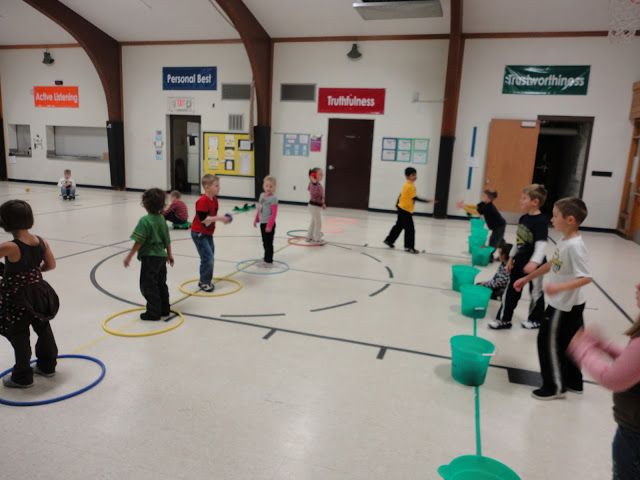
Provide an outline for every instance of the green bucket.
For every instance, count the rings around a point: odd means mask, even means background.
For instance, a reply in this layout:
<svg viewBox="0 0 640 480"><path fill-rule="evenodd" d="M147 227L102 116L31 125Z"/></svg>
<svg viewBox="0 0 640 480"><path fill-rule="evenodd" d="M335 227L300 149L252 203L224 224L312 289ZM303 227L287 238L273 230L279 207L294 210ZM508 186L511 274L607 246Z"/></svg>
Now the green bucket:
<svg viewBox="0 0 640 480"><path fill-rule="evenodd" d="M458 335L451 337L450 341L452 353L452 377L459 383L469 386L478 386L483 384L486 376L491 356L495 353L495 346L487 340L476 336L464 335Z"/></svg>
<svg viewBox="0 0 640 480"><path fill-rule="evenodd" d="M472 265L476 266L485 266L489 264L489 261L492 255L495 250L493 247L482 246L478 247L473 247L471 252L472 256Z"/></svg>
<svg viewBox="0 0 640 480"><path fill-rule="evenodd" d="M507 466L491 458L477 455L466 455L455 458L450 464L441 466L438 470L439 475L445 480L520 480L519 476Z"/></svg>
<svg viewBox="0 0 640 480"><path fill-rule="evenodd" d="M486 287L478 285L464 285L459 288L462 296L461 303L461 310L463 315L472 318L480 319L485 317L492 290Z"/></svg>
<svg viewBox="0 0 640 480"><path fill-rule="evenodd" d="M481 217L472 217L470 220L471 230L472 232L477 229L483 229L485 225L484 219Z"/></svg>
<svg viewBox="0 0 640 480"><path fill-rule="evenodd" d="M486 238L486 234L485 236L476 236L472 235L468 237L468 243L469 247L468 249L469 253L472 253L474 248L478 248L484 246Z"/></svg>
<svg viewBox="0 0 640 480"><path fill-rule="evenodd" d="M476 277L480 270L474 267L466 265L452 265L452 289L459 292L462 285L473 284Z"/></svg>

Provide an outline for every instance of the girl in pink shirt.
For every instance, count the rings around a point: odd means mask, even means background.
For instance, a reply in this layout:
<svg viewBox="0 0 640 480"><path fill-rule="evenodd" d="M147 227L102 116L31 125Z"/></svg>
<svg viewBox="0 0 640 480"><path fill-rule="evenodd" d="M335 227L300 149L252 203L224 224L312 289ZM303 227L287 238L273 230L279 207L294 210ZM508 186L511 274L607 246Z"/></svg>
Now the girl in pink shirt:
<svg viewBox="0 0 640 480"><path fill-rule="evenodd" d="M582 330L577 333L570 344L568 351L582 370L587 372L601 385L613 391L614 418L618 426L613 442L612 452L613 456L613 480L640 480L640 316L626 333L631 338L625 348L603 340L597 332L590 330ZM640 308L640 283L636 287L637 304Z"/></svg>

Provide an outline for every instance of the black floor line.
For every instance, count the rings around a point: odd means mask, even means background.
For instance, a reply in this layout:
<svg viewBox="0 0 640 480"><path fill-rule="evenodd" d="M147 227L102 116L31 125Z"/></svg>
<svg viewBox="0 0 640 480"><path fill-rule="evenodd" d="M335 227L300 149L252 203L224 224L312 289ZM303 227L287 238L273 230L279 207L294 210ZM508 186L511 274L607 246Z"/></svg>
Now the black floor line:
<svg viewBox="0 0 640 480"><path fill-rule="evenodd" d="M383 360L386 353L387 350L386 347L381 347L379 351L376 358L379 360Z"/></svg>
<svg viewBox="0 0 640 480"><path fill-rule="evenodd" d="M308 310L311 312L318 312L341 307L357 303L357 300L353 300L343 303L315 309Z"/></svg>
<svg viewBox="0 0 640 480"><path fill-rule="evenodd" d="M394 278L394 276L393 272L389 266L385 266L386 270L387 269L389 276L389 278Z"/></svg>
<svg viewBox="0 0 640 480"><path fill-rule="evenodd" d="M95 205L70 209L60 210L56 210L44 212L39 212L34 214L34 216L48 215L55 213L64 213L73 212L86 209L90 209L106 207L126 204L131 203L139 201L132 199L126 201Z"/></svg>
<svg viewBox="0 0 640 480"><path fill-rule="evenodd" d="M371 246L367 243L363 244L358 244L339 242L330 242L330 244L334 246L343 245L347 245L355 247L371 249L390 251L394 251L388 247L383 247ZM468 260L470 259L470 255L465 256L440 253L426 251L425 255L437 256L444 257L456 258Z"/></svg>
<svg viewBox="0 0 640 480"><path fill-rule="evenodd" d="M275 334L277 330L275 329L271 329L269 332L262 337L265 340L269 339L269 338Z"/></svg>
<svg viewBox="0 0 640 480"><path fill-rule="evenodd" d="M380 263L382 263L382 261L381 260L377 258L372 255L368 254L365 252L359 252L363 255L373 259L374 260Z"/></svg>
<svg viewBox="0 0 640 480"><path fill-rule="evenodd" d="M247 314L243 315L239 314L222 314L221 317L224 318L248 318L269 317L273 317L286 316L286 313L271 313L267 314Z"/></svg>
<svg viewBox="0 0 640 480"><path fill-rule="evenodd" d="M381 293L389 287L392 284L388 283L381 288L370 294L369 293L369 297L372 297Z"/></svg>
<svg viewBox="0 0 640 480"><path fill-rule="evenodd" d="M66 255L60 257L56 257L56 260L60 260L87 253L93 252L99 250L107 248L114 247L122 243L127 242L130 240L128 239L125 240L106 245L97 247Z"/></svg>

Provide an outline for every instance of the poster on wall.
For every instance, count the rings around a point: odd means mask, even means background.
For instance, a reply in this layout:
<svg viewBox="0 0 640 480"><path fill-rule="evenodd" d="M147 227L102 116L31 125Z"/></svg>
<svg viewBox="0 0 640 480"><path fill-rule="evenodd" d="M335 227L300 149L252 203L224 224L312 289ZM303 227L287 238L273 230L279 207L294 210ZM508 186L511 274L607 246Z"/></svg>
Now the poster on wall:
<svg viewBox="0 0 640 480"><path fill-rule="evenodd" d="M309 155L310 134L285 134L283 136L283 156L299 156L308 157Z"/></svg>
<svg viewBox="0 0 640 480"><path fill-rule="evenodd" d="M321 152L322 138L321 136L313 136L313 134L310 138L310 151L313 152Z"/></svg>
<svg viewBox="0 0 640 480"><path fill-rule="evenodd" d="M162 130L156 130L155 133L154 140L153 144L155 153L155 159L159 161L163 160L163 146L164 146Z"/></svg>
<svg viewBox="0 0 640 480"><path fill-rule="evenodd" d="M428 161L428 151L430 143L430 139L422 138L401 138L385 137L382 141L382 146L381 161L391 161L420 164L426 164Z"/></svg>
<svg viewBox="0 0 640 480"><path fill-rule="evenodd" d="M202 66L200 67L162 67L162 78L163 90L217 90L217 67L213 66Z"/></svg>
<svg viewBox="0 0 640 480"><path fill-rule="evenodd" d="M79 108L79 87L75 86L34 86L33 91L35 107L42 108Z"/></svg>
<svg viewBox="0 0 640 480"><path fill-rule="evenodd" d="M384 114L385 104L385 94L386 90L383 88L319 88L318 99L318 113L335 113L358 114L376 114L380 115Z"/></svg>
<svg viewBox="0 0 640 480"><path fill-rule="evenodd" d="M548 95L587 95L590 71L590 65L560 66L530 65L506 65L504 73L502 94Z"/></svg>
<svg viewBox="0 0 640 480"><path fill-rule="evenodd" d="M225 132L203 132L203 172L208 173L225 176L230 176L253 177L255 165L253 144L248 134L241 134Z"/></svg>

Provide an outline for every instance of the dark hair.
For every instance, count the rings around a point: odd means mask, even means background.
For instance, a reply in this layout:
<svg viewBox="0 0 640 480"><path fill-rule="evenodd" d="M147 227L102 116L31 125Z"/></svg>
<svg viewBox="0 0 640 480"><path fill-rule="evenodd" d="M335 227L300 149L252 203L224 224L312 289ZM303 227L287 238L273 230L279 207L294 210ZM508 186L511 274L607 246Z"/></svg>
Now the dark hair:
<svg viewBox="0 0 640 480"><path fill-rule="evenodd" d="M314 168L309 169L308 176L312 177L315 179L317 179L317 173L322 169L318 167L314 167Z"/></svg>
<svg viewBox="0 0 640 480"><path fill-rule="evenodd" d="M33 227L34 219L32 210L29 204L22 200L10 200L0 205L0 225L5 231L10 232L21 230L27 230Z"/></svg>
<svg viewBox="0 0 640 480"><path fill-rule="evenodd" d="M505 256L509 257L512 249L513 245L505 242L502 242L498 248L500 249L500 255L501 257Z"/></svg>
<svg viewBox="0 0 640 480"><path fill-rule="evenodd" d="M540 208L545 203L547 196L547 191L543 184L530 184L523 189L523 193L527 195L532 200L538 200Z"/></svg>
<svg viewBox="0 0 640 480"><path fill-rule="evenodd" d="M573 216L575 219L578 225L582 224L587 216L588 212L585 202L576 197L566 197L555 202L554 206L559 210L563 217Z"/></svg>
<svg viewBox="0 0 640 480"><path fill-rule="evenodd" d="M71 170L69 169L65 169L64 171L65 175L67 173L71 174Z"/></svg>
<svg viewBox="0 0 640 480"><path fill-rule="evenodd" d="M176 198L176 199L180 199L181 198L181 194L178 190L174 190L170 192L170 195Z"/></svg>
<svg viewBox="0 0 640 480"><path fill-rule="evenodd" d="M142 204L149 214L156 214L161 213L165 205L165 201L166 195L164 191L158 188L152 188L145 191L142 196Z"/></svg>
<svg viewBox="0 0 640 480"><path fill-rule="evenodd" d="M488 196L491 200L495 200L498 196L498 192L494 190L487 189L483 191L484 194Z"/></svg>
<svg viewBox="0 0 640 480"><path fill-rule="evenodd" d="M413 174L416 174L417 172L415 168L411 167L407 167L404 171L405 177L407 177Z"/></svg>

